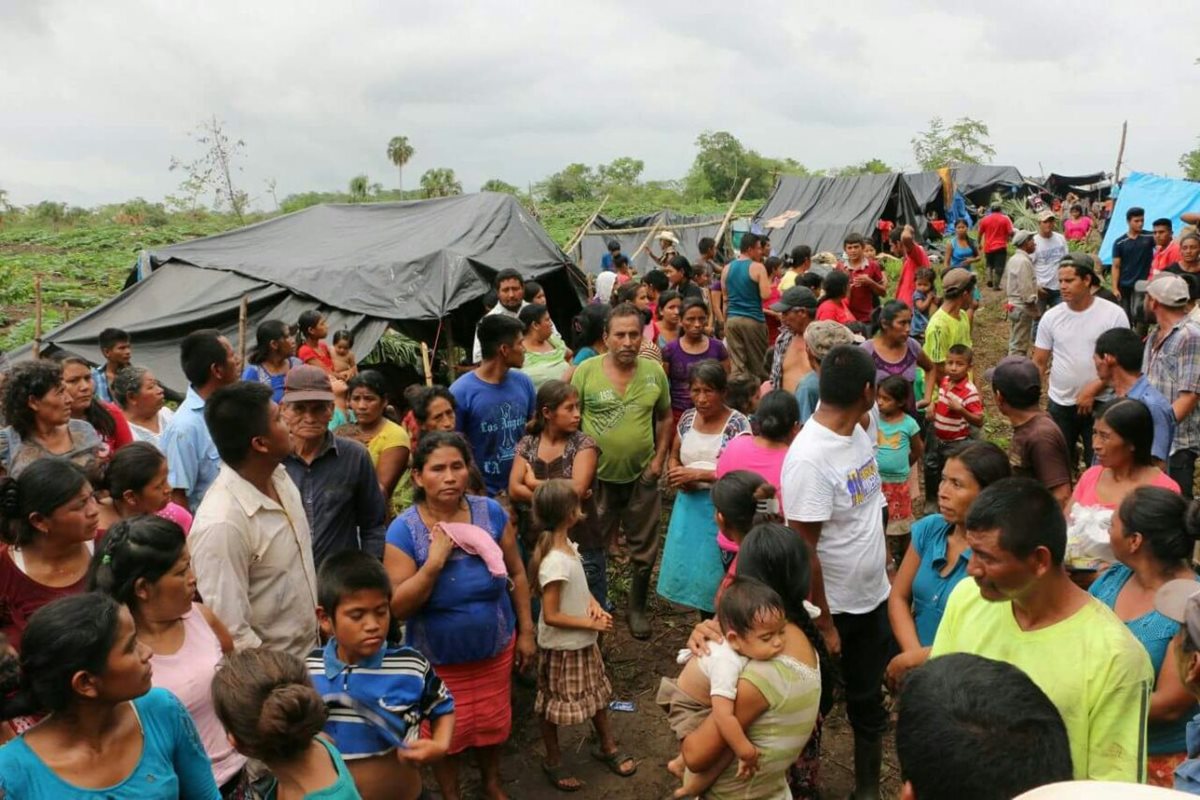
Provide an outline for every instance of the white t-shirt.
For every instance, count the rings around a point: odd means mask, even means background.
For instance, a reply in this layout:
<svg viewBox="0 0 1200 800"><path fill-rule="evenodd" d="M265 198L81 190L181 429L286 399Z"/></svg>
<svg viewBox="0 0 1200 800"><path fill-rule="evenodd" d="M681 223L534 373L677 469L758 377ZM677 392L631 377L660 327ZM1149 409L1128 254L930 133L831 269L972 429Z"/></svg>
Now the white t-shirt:
<svg viewBox="0 0 1200 800"><path fill-rule="evenodd" d="M710 684L709 697L721 697L731 700L736 699L736 689L740 674L748 659L738 654L725 640L718 643L709 642L709 654L700 657L698 665L702 673L708 678ZM694 656L690 649L681 649L677 657L677 663L683 665Z"/></svg>
<svg viewBox="0 0 1200 800"><path fill-rule="evenodd" d="M1036 281L1040 287L1052 290L1059 290L1058 271L1061 260L1068 255L1069 249L1065 238L1061 233L1053 232L1050 237L1044 237L1039 234L1034 236L1036 248L1032 256L1035 271Z"/></svg>
<svg viewBox="0 0 1200 800"><path fill-rule="evenodd" d="M865 614L887 599L889 593L882 514L884 501L872 437L857 424L851 436L840 436L810 417L789 447L783 466L781 479L787 520L804 522L823 522L817 550L824 576L825 592L831 613Z"/></svg>
<svg viewBox="0 0 1200 800"><path fill-rule="evenodd" d="M543 591L548 584L558 581L564 582L560 592L560 612L565 615L586 618L591 596L576 542L569 542L574 554L569 554L557 549L550 550L540 563L537 579ZM597 642L598 631L555 627L545 624L544 615L539 615L537 641L539 648L550 650L577 650L589 647Z"/></svg>
<svg viewBox="0 0 1200 800"><path fill-rule="evenodd" d="M1123 310L1115 304L1099 298L1095 298L1085 311L1075 312L1064 302L1046 311L1038 324L1035 348L1051 351L1051 362L1048 397L1051 401L1064 406L1074 406L1081 389L1098 378L1093 359L1096 340L1105 332L1114 328L1129 328L1129 322Z"/></svg>

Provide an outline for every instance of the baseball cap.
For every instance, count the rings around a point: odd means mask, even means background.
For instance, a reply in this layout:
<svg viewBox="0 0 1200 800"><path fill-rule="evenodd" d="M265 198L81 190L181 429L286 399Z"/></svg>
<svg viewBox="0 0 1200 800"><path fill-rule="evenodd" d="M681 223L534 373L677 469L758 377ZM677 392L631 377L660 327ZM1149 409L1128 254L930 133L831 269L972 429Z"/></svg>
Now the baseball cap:
<svg viewBox="0 0 1200 800"><path fill-rule="evenodd" d="M281 402L285 403L309 401L317 401L334 402L334 396L329 375L319 367L308 365L301 365L292 368L286 375L284 392Z"/></svg>
<svg viewBox="0 0 1200 800"><path fill-rule="evenodd" d="M1012 241L1013 245L1019 247L1035 235L1034 232L1026 230L1018 230L1014 232Z"/></svg>
<svg viewBox="0 0 1200 800"><path fill-rule="evenodd" d="M807 346L818 359L822 359L834 348L838 346L859 343L863 341L862 337L857 336L843 324L829 320L812 322L805 331L804 340Z"/></svg>
<svg viewBox="0 0 1200 800"><path fill-rule="evenodd" d="M1193 643L1200 644L1200 582L1188 579L1178 579L1165 582L1155 594L1154 603L1155 609L1164 616L1184 626L1189 640Z"/></svg>
<svg viewBox="0 0 1200 800"><path fill-rule="evenodd" d="M1049 220L1056 220L1057 218L1052 210L1047 209L1038 214L1037 219L1039 223Z"/></svg>
<svg viewBox="0 0 1200 800"><path fill-rule="evenodd" d="M1150 297L1167 307L1175 308L1185 306L1190 301L1190 293L1187 281L1177 275L1169 273L1161 273L1148 283L1146 290Z"/></svg>
<svg viewBox="0 0 1200 800"><path fill-rule="evenodd" d="M777 313L783 313L790 310L800 308L816 309L818 305L817 297L808 287L800 286L792 286L783 292L779 301L772 304L769 309Z"/></svg>
<svg viewBox="0 0 1200 800"><path fill-rule="evenodd" d="M966 290L975 278L975 274L968 269L959 268L955 268L947 271L943 276L942 281L944 290Z"/></svg>
<svg viewBox="0 0 1200 800"><path fill-rule="evenodd" d="M1035 363L1025 356L1015 355L1003 358L995 366L985 372L985 378L992 383L993 387L1007 397L1018 398L1030 395L1039 396L1041 389L1041 378L1040 371Z"/></svg>

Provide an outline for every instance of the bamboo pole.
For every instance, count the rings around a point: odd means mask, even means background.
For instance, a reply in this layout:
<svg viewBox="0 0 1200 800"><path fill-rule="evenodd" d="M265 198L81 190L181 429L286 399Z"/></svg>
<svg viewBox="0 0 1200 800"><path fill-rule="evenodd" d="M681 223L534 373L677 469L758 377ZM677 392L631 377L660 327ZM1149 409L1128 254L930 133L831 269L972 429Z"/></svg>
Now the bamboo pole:
<svg viewBox="0 0 1200 800"><path fill-rule="evenodd" d="M577 231L570 241L567 247L563 251L569 255L575 247L579 245L583 237L599 215L609 199L610 195L606 194L595 211Z"/></svg>
<svg viewBox="0 0 1200 800"><path fill-rule="evenodd" d="M750 183L750 179L746 178L726 213L717 234L714 238L719 247L722 244L724 235L737 206Z"/></svg>
<svg viewBox="0 0 1200 800"><path fill-rule="evenodd" d="M1126 141L1128 123L1125 120L1122 125L1122 130L1118 154L1112 182L1114 187L1120 182L1120 173Z"/></svg>
<svg viewBox="0 0 1200 800"><path fill-rule="evenodd" d="M35 275L34 287L35 297L35 314L34 337L32 352L33 358L36 359L40 357L42 340L43 326L43 306L42 283L42 275L39 273Z"/></svg>
<svg viewBox="0 0 1200 800"><path fill-rule="evenodd" d="M656 230L656 227L644 227L626 228L618 228L598 230L589 230L584 233L584 236L600 236L618 234L624 234L641 233ZM674 224L670 226L672 230L679 230L697 228L709 227L714 224L714 220L688 223Z"/></svg>
<svg viewBox="0 0 1200 800"><path fill-rule="evenodd" d="M420 341L420 347L423 367L425 375L425 382L427 387L431 387L433 383L432 367L429 347L424 341Z"/></svg>
<svg viewBox="0 0 1200 800"><path fill-rule="evenodd" d="M646 249L650 242L652 241L654 234L662 228L662 223L660 222L651 228L649 233L632 255L629 256L630 265L632 266L634 259L640 254L643 249Z"/></svg>
<svg viewBox="0 0 1200 800"><path fill-rule="evenodd" d="M238 332L238 343L239 363L243 365L245 364L247 346L247 327L249 296L246 294L242 296L239 309Z"/></svg>

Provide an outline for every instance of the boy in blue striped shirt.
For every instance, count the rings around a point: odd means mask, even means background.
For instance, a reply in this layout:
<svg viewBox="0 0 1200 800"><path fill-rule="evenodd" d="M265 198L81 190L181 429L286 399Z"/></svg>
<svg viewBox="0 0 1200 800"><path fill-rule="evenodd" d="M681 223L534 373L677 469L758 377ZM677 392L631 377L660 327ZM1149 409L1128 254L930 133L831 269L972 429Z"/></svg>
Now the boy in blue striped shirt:
<svg viewBox="0 0 1200 800"><path fill-rule="evenodd" d="M383 567L372 555L351 549L326 558L319 571L317 616L328 643L310 653L307 662L311 680L331 711L324 729L341 753L363 799L414 800L422 796L421 766L445 757L454 728L454 700L426 658L413 648L389 645L391 583ZM428 722L427 738L419 738L422 722Z"/></svg>

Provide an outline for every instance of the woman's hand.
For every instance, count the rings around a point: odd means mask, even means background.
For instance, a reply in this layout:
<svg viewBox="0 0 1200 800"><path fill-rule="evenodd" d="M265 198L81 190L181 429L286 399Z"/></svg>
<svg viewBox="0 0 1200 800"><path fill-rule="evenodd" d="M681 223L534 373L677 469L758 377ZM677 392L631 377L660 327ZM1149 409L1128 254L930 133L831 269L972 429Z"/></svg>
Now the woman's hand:
<svg viewBox="0 0 1200 800"><path fill-rule="evenodd" d="M696 658L709 654L709 642L720 642L724 641L719 625L714 618L697 623L686 644Z"/></svg>
<svg viewBox="0 0 1200 800"><path fill-rule="evenodd" d="M446 532L441 523L436 523L430 530L430 540L429 555L427 561L432 562L439 568L444 566L455 546L454 542Z"/></svg>
<svg viewBox="0 0 1200 800"><path fill-rule="evenodd" d="M673 488L684 488L700 479L701 470L691 468L682 466L678 466L670 469L668 473L668 485Z"/></svg>
<svg viewBox="0 0 1200 800"><path fill-rule="evenodd" d="M518 670L523 672L534 666L537 650L535 635L531 629L519 633L517 638L514 659L515 664Z"/></svg>
<svg viewBox="0 0 1200 800"><path fill-rule="evenodd" d="M898 691L907 672L921 665L926 660L926 651L922 649L903 652L894 657L889 663L886 669L886 682L890 690L894 693Z"/></svg>

